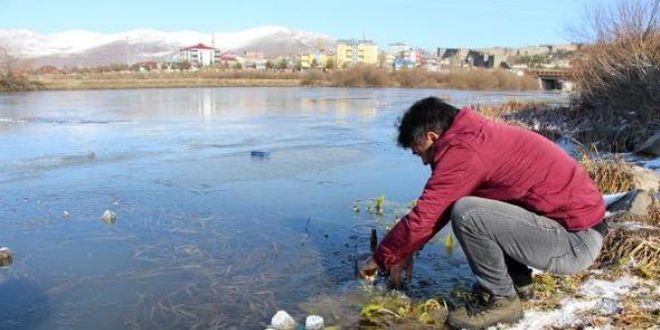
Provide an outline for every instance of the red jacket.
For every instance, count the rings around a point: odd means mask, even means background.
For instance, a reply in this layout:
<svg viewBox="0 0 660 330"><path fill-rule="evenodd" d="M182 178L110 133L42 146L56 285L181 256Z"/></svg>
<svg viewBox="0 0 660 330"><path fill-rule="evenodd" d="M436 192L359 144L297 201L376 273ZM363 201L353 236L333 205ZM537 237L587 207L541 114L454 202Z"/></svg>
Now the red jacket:
<svg viewBox="0 0 660 330"><path fill-rule="evenodd" d="M465 196L476 196L510 203L555 220L572 232L589 228L601 220L605 212L605 205L602 195L584 169L555 143L533 132L519 128L500 124L486 119L468 108L460 111L447 131L438 138L432 147L436 150L431 164L432 172L415 207L394 226L379 245L374 257L381 268L389 270L392 266L418 250L448 223L453 203Z"/></svg>

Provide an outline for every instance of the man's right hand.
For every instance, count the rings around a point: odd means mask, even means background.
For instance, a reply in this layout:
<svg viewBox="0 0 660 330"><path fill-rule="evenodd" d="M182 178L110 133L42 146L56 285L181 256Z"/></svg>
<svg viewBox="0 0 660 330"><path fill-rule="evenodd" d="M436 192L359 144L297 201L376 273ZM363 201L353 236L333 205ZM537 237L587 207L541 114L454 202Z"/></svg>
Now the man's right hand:
<svg viewBox="0 0 660 330"><path fill-rule="evenodd" d="M406 282L410 283L412 279L413 267L413 255L412 255L405 259L404 259L390 269L389 277L392 285L395 289L399 289L404 288L402 278L404 271L406 275ZM365 279L371 282L375 281L378 274L379 267L372 257L369 257L361 267L358 273L361 279Z"/></svg>
<svg viewBox="0 0 660 330"><path fill-rule="evenodd" d="M399 289L403 288L402 275L405 271L406 275L406 282L409 283L412 281L413 263L413 255L411 255L404 259L395 265L390 269L390 277L391 283L395 289Z"/></svg>

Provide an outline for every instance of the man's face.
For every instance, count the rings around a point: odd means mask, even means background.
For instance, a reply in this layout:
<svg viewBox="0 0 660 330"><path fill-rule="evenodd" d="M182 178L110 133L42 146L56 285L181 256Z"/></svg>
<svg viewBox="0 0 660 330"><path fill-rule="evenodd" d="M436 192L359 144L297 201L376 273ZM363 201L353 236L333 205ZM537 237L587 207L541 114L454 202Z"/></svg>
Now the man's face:
<svg viewBox="0 0 660 330"><path fill-rule="evenodd" d="M411 147L412 153L420 157L424 165L428 165L432 162L434 154L434 150L433 145L438 136L435 132L428 132L425 136L424 140L420 142L414 143Z"/></svg>

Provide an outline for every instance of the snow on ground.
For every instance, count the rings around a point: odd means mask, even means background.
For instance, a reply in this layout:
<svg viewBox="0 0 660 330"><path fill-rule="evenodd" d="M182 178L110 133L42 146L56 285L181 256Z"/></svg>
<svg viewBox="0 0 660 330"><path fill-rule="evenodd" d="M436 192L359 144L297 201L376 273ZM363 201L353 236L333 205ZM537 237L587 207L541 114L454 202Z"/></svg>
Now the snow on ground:
<svg viewBox="0 0 660 330"><path fill-rule="evenodd" d="M597 279L591 279L582 284L577 297L569 297L560 301L561 308L554 310L526 310L524 318L518 323L509 327L502 326L497 329L541 329L551 327L565 328L583 326L592 319L594 315L607 317L618 314L622 308L621 299L639 291L649 290L645 287L639 285L644 283L655 285L657 290L657 283L630 276L626 276L613 281L608 281ZM593 327L585 327L585 329L615 329L609 324L599 328Z"/></svg>
<svg viewBox="0 0 660 330"><path fill-rule="evenodd" d="M574 297L568 297L560 301L561 308L554 310L525 310L525 316L519 323L509 326L500 326L496 329L521 329L566 328L582 326L586 329L616 329L617 327L611 324L607 324L601 327L585 327L593 319L594 315L608 317L616 315L621 311L623 298L645 294L660 294L660 281L645 280L635 276L624 276L614 281L609 281L598 279L589 279L580 286L579 294ZM638 165L651 169L660 174L660 158L649 160L635 160ZM648 305L643 307L650 309L660 309L660 297L658 297ZM603 196L607 204L623 196L626 193ZM634 223L629 223L625 225L629 229L650 228L650 226ZM659 323L654 329L660 329Z"/></svg>

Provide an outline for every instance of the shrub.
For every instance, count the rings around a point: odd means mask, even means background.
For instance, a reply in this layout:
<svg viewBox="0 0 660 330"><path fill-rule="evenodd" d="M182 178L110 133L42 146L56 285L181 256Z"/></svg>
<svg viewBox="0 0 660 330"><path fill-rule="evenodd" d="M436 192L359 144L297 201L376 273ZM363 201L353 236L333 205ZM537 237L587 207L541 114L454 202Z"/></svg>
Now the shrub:
<svg viewBox="0 0 660 330"><path fill-rule="evenodd" d="M660 1L632 0L620 1L613 7L606 7L594 8L587 18L589 25L583 37L590 39L590 45L582 47L574 65L578 90L574 102L582 107L582 111L575 115L595 117L601 120L601 127L620 127L623 120L626 126L632 126L639 133L632 136L632 141L623 142L609 141L629 150L653 133L660 124L660 49Z"/></svg>

